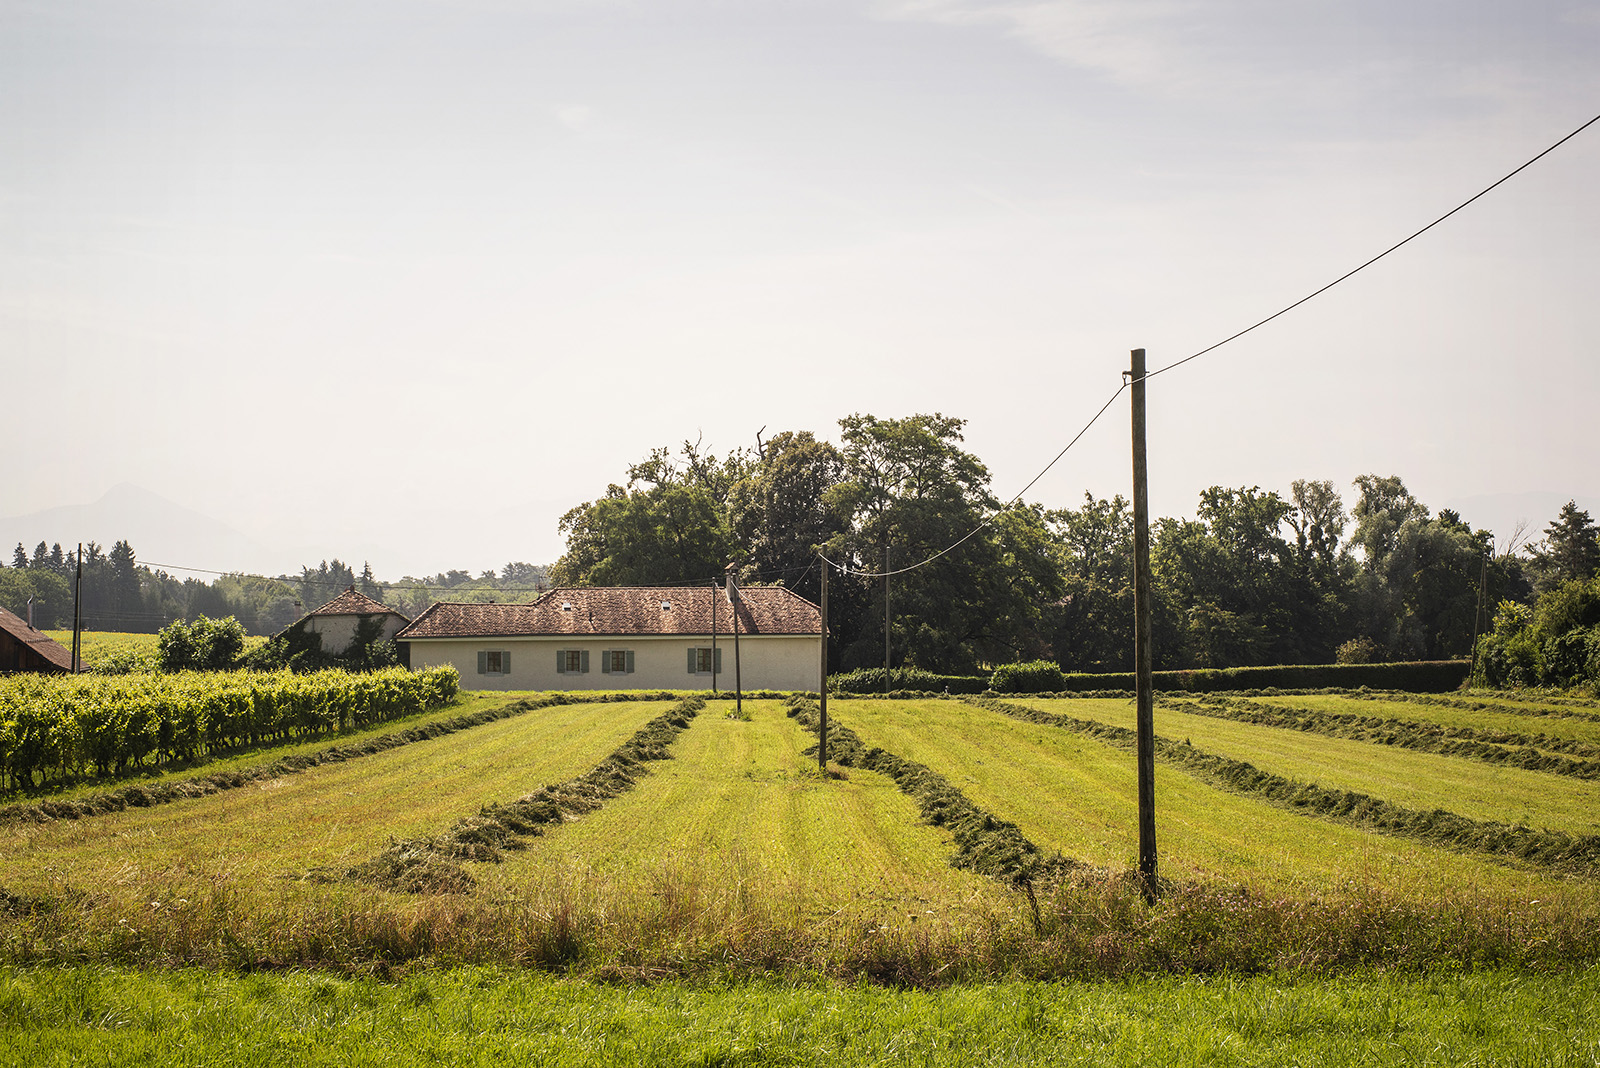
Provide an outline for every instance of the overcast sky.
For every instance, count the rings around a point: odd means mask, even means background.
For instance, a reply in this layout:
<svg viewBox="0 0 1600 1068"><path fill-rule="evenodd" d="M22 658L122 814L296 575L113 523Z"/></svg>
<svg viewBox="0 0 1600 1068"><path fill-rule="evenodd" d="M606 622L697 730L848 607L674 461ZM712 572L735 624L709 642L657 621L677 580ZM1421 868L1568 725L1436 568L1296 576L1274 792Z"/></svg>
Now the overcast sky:
<svg viewBox="0 0 1600 1068"><path fill-rule="evenodd" d="M564 549L556 521L657 446L698 438L719 454L788 428L836 438L839 416L959 415L1000 496L1017 493L1115 391L1134 346L1157 368L1216 342L1355 267L1600 113L1600 3L1535 0L659 0L655 2L0 0L0 336L8 442L0 517L88 503L130 483L238 529L259 547L134 542L141 558L201 568L291 570L327 557L370 562L381 577L552 560ZM1351 504L1357 474L1397 474L1430 507L1504 494L1600 495L1594 413L1600 392L1600 124L1426 236L1287 317L1150 382L1150 465L1155 515L1193 515L1200 489L1332 478ZM1126 394L1027 498L1055 508L1130 490ZM13 540L115 539L116 531L15 530Z"/></svg>

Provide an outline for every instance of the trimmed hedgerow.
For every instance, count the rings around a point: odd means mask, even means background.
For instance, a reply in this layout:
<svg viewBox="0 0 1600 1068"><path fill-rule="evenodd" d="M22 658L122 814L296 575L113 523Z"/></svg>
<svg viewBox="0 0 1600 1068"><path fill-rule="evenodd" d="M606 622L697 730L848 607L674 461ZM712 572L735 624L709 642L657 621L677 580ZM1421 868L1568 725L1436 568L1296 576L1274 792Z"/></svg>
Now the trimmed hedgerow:
<svg viewBox="0 0 1600 1068"><path fill-rule="evenodd" d="M1269 666L1153 672L1153 685L1156 690L1199 692L1276 688L1284 689L1359 688L1407 690L1422 693L1440 693L1458 690L1467 680L1471 662L1465 660L1385 664ZM1137 685L1134 672L1100 674L1066 673L1061 690L1131 690Z"/></svg>
<svg viewBox="0 0 1600 1068"><path fill-rule="evenodd" d="M559 784L547 785L511 803L489 805L436 836L392 842L379 856L340 873L321 870L312 874L330 880L342 877L405 893L465 893L476 883L461 864L468 861L499 862L505 851L522 848L521 838L543 835L545 827L597 810L605 801L627 791L648 772L646 762L670 759L669 747L706 703L701 697L685 697L643 727L601 763L583 775Z"/></svg>
<svg viewBox="0 0 1600 1068"><path fill-rule="evenodd" d="M971 694L984 692L989 686L989 677L983 676L944 675L916 668L896 668L889 672L889 690L897 692ZM860 668L847 672L831 675L828 680L828 691L838 693L881 694L885 691L884 679L885 673L883 668Z"/></svg>
<svg viewBox="0 0 1600 1068"><path fill-rule="evenodd" d="M1600 877L1600 835L1582 835L1472 819L1440 809L1421 811L1398 805L1364 794L1304 783L1265 772L1248 763L1205 752L1158 736L1155 740L1156 758L1209 783L1233 792L1258 797L1304 813L1337 820L1378 833L1415 838L1437 846L1516 859L1550 869L1588 877ZM1027 721L1062 727L1120 748L1133 748L1137 742L1134 730L1069 717L988 698L962 698L976 706Z"/></svg>

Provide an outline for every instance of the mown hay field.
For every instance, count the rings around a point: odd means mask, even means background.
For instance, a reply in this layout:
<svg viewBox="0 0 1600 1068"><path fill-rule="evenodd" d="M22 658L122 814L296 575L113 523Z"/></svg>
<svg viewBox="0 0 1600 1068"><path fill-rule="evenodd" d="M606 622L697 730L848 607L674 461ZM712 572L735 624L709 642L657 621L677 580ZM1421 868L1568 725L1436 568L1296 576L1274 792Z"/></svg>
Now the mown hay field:
<svg viewBox="0 0 1600 1068"><path fill-rule="evenodd" d="M1600 784L1572 773L1533 770L1331 735L1342 725L1270 726L1168 707L1158 708L1157 828L1163 890L1150 904L1127 875L1137 838L1132 754L1113 731L1132 722L1131 701L1088 698L985 702L936 698L830 701L831 724L858 739L860 758L819 773L806 700L748 699L738 719L728 698L680 701L662 699L534 705L470 728L192 798L71 819L8 812L0 822L0 962L320 967L378 975L450 962L530 966L619 978L817 974L927 986L962 979L1505 965L1549 969L1600 961L1600 887L1594 817ZM1330 807L1257 787L1275 776L1361 800ZM1424 720L1409 707L1384 730L1399 737Z"/></svg>

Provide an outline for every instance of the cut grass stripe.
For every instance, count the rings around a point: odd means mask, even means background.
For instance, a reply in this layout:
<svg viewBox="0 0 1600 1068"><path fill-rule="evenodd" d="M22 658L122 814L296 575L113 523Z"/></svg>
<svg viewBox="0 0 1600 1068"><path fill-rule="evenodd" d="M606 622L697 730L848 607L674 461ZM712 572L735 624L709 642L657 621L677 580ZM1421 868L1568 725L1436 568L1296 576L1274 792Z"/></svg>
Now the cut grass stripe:
<svg viewBox="0 0 1600 1068"><path fill-rule="evenodd" d="M1490 764L1590 780L1600 778L1600 760L1571 758L1558 753L1600 754L1600 746L1571 739L1377 717L1282 706L1258 701L1208 695L1194 700L1161 699L1160 707L1200 716L1285 729L1473 760Z"/></svg>
<svg viewBox="0 0 1600 1068"><path fill-rule="evenodd" d="M324 879L346 878L405 893L461 893L470 890L477 881L461 866L464 861L499 861L505 850L519 848L521 838L543 834L546 827L598 809L605 801L628 790L649 771L645 762L669 759L668 748L706 703L701 697L681 698L671 709L649 722L601 763L583 775L562 783L545 786L513 802L486 806L476 815L464 818L441 835L392 842L378 857L340 873L322 871L315 874Z"/></svg>
<svg viewBox="0 0 1600 1068"><path fill-rule="evenodd" d="M1299 782L1264 772L1249 763L1205 752L1158 736L1155 740L1157 758L1214 785L1233 791L1263 798L1299 812L1333 819L1381 833L1408 837L1449 848L1516 859L1550 869L1591 878L1600 877L1600 836L1570 834L1496 822L1475 820L1442 810L1421 811L1396 805L1365 794ZM1134 748L1136 733L1126 728L1077 719L994 699L963 697L967 703L1024 720L1058 726L1120 748Z"/></svg>
<svg viewBox="0 0 1600 1068"><path fill-rule="evenodd" d="M949 781L925 765L901 758L878 747L867 747L855 733L834 718L828 724L828 753L835 763L845 767L862 767L888 776L918 804L921 815L930 824L951 829L956 849L951 859L952 866L982 874L1023 889L1033 901L1033 884L1057 878L1084 865L1059 854L1047 856L1013 824L977 806ZM814 700L796 697L789 702L789 714L802 726L816 733L820 727L820 711Z"/></svg>

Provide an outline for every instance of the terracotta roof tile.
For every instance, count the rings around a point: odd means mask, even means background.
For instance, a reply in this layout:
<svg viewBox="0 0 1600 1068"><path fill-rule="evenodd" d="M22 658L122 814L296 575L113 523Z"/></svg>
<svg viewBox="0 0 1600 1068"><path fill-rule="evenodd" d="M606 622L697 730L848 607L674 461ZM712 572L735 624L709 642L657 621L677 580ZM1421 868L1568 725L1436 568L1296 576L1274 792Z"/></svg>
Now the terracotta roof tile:
<svg viewBox="0 0 1600 1068"><path fill-rule="evenodd" d="M698 635L712 633L712 605L716 604L716 626L719 633L732 633L732 619L725 591L703 587L556 588L529 604L436 603L396 636L396 640L439 638L586 635ZM754 635L801 635L822 633L819 607L783 587L751 587L740 590L739 632Z"/></svg>
<svg viewBox="0 0 1600 1068"><path fill-rule="evenodd" d="M43 633L29 626L25 620L6 609L0 607L0 627L18 641L32 648L35 653L63 670L71 672L72 667L71 651Z"/></svg>
<svg viewBox="0 0 1600 1068"><path fill-rule="evenodd" d="M309 613L308 616L394 614L403 619L408 618L379 602L355 590L352 586L333 600Z"/></svg>

